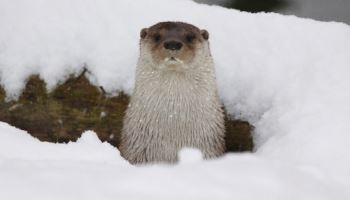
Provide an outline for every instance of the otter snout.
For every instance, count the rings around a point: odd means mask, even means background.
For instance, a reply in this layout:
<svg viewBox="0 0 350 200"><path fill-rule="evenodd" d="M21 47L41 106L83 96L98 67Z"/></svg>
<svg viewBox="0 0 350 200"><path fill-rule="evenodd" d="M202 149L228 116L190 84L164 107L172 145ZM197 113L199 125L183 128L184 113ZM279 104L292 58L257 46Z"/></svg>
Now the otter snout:
<svg viewBox="0 0 350 200"><path fill-rule="evenodd" d="M180 50L182 48L183 44L182 42L174 40L169 40L171 41L165 41L163 45L165 49L170 50Z"/></svg>

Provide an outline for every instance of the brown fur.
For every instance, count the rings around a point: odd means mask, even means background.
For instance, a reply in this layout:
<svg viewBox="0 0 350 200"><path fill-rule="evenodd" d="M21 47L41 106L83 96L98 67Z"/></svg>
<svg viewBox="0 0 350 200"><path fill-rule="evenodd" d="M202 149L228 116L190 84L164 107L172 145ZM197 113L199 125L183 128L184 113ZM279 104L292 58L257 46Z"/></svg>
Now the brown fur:
<svg viewBox="0 0 350 200"><path fill-rule="evenodd" d="M202 151L205 158L212 158L220 155L225 151L224 138L224 118L220 100L217 93L214 65L210 53L208 39L209 35L207 31L201 30L190 24L179 22L162 22L148 28L142 29L140 36L140 55L137 66L135 87L124 121L120 149L122 155L133 164L139 164L153 162L176 162L178 151L185 147L197 148ZM166 43L170 41L183 45L178 49L167 48Z"/></svg>

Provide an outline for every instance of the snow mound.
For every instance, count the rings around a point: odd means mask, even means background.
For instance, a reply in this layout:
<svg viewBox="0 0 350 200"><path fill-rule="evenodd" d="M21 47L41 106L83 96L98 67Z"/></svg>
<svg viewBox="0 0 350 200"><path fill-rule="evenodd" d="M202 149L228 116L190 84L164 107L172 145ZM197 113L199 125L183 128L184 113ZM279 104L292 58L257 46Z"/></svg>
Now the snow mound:
<svg viewBox="0 0 350 200"><path fill-rule="evenodd" d="M21 130L0 122L0 189L0 199L59 199L66 200L85 199L89 200L100 199L180 199L258 199L317 199L321 200L340 199L346 199L350 196L346 186L329 177L325 171L313 166L293 165L262 159L251 154L229 154L220 159L200 163L201 154L198 150L186 149L181 152L181 160L188 164L182 164L172 167L165 165L134 167L130 165L118 155L118 150L113 147L99 141L95 134L91 131L85 132L80 140L75 143L59 144L40 142Z"/></svg>
<svg viewBox="0 0 350 200"><path fill-rule="evenodd" d="M70 142L67 144L54 144L46 142L42 142L32 137L26 132L15 128L5 123L0 122L0 161L4 159L34 160L53 161L78 161L111 162L115 162L127 164L127 163L118 153L113 146L106 142L102 143L94 132L90 131L85 131L77 142Z"/></svg>
<svg viewBox="0 0 350 200"><path fill-rule="evenodd" d="M203 160L203 156L202 152L198 149L188 148L183 148L179 153L179 157L180 163L195 163Z"/></svg>

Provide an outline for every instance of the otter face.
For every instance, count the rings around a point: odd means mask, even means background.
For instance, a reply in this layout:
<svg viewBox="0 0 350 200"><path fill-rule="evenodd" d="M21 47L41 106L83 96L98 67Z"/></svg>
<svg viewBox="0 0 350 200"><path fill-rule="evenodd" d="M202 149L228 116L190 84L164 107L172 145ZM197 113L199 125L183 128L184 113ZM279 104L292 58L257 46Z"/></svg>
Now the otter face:
<svg viewBox="0 0 350 200"><path fill-rule="evenodd" d="M148 28L142 29L140 34L141 40L140 39L141 45L144 45L147 51L151 52L151 58L153 63L160 68L167 69L172 69L185 68L191 64L202 45L208 41L209 35L206 30L201 30L194 26L193 25L181 22L161 22Z"/></svg>

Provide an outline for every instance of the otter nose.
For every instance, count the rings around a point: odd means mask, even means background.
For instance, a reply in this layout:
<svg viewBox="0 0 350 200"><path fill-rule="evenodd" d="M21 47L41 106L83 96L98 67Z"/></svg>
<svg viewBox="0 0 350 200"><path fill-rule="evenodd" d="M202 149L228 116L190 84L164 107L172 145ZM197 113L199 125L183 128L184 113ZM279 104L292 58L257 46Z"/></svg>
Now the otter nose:
<svg viewBox="0 0 350 200"><path fill-rule="evenodd" d="M183 44L180 42L172 40L173 41L168 41L164 42L164 48L170 50L180 50L182 48Z"/></svg>

